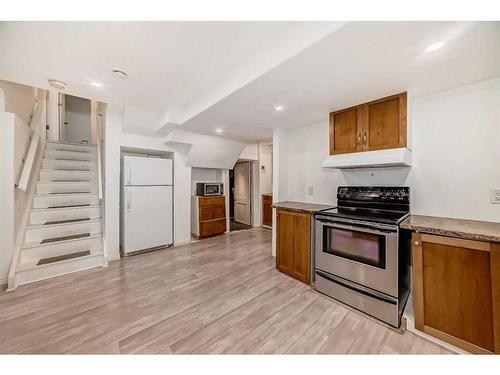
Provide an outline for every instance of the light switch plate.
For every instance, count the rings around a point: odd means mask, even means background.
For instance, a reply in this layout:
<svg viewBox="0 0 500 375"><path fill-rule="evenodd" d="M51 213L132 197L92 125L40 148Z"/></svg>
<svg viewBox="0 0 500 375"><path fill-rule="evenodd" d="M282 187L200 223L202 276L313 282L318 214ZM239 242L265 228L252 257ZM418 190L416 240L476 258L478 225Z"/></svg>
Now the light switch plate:
<svg viewBox="0 0 500 375"><path fill-rule="evenodd" d="M309 188L308 186L308 195L313 195L314 191L314 189L311 185Z"/></svg>
<svg viewBox="0 0 500 375"><path fill-rule="evenodd" d="M491 192L490 202L493 204L500 204L500 189L492 189Z"/></svg>

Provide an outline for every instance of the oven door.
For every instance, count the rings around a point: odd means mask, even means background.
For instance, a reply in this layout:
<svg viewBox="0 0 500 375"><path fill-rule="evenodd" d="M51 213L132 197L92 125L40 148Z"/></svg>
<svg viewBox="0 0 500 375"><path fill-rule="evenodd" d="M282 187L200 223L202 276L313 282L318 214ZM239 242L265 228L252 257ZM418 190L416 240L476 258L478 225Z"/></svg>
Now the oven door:
<svg viewBox="0 0 500 375"><path fill-rule="evenodd" d="M398 255L397 251L398 245L398 227L373 223L368 223L318 216L316 220L316 268L329 273L395 297L398 297Z"/></svg>

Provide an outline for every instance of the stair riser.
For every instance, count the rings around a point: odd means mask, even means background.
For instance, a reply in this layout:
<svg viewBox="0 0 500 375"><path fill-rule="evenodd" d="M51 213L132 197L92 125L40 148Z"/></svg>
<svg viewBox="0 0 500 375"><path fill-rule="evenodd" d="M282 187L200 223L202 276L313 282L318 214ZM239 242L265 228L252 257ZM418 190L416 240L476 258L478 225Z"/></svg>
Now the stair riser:
<svg viewBox="0 0 500 375"><path fill-rule="evenodd" d="M50 209L47 211L32 211L30 214L30 225L43 224L47 222L65 220L83 219L84 218L96 219L101 217L101 207L91 207L87 208L82 208L56 209Z"/></svg>
<svg viewBox="0 0 500 375"><path fill-rule="evenodd" d="M37 183L37 194L56 193L65 193L76 192L83 193L81 192L90 193L97 193L97 185L94 183L88 183L62 182L60 183Z"/></svg>
<svg viewBox="0 0 500 375"><path fill-rule="evenodd" d="M101 251L102 245L102 237L96 237L98 238L85 239L74 241L53 244L24 249L21 252L21 262L26 263L40 260L45 258L69 254L81 251L91 250L91 254Z"/></svg>
<svg viewBox="0 0 500 375"><path fill-rule="evenodd" d="M82 161L70 161L64 160L48 159L44 159L42 165L42 169L56 169L75 170L96 171L96 163L92 162Z"/></svg>
<svg viewBox="0 0 500 375"><path fill-rule="evenodd" d="M45 153L45 158L56 159L60 159L83 160L89 160L89 161L97 159L97 154L92 152L80 152L68 150L64 151L53 149L47 149Z"/></svg>
<svg viewBox="0 0 500 375"><path fill-rule="evenodd" d="M25 233L24 242L30 242L39 241L50 238L68 236L81 234L85 233L89 233L96 234L101 233L101 225L100 220L96 222L84 222L61 225L31 228L27 228Z"/></svg>
<svg viewBox="0 0 500 375"><path fill-rule="evenodd" d="M96 146L80 145L61 143L57 143L47 142L46 145L46 149L49 150L59 150L80 151L84 151L89 152L96 153L97 148Z"/></svg>
<svg viewBox="0 0 500 375"><path fill-rule="evenodd" d="M53 277L93 268L103 266L104 260L102 255L98 255L77 259L79 258L74 259L69 262L58 262L40 267L36 267L33 269L23 271L16 273L16 280L18 285L21 285Z"/></svg>
<svg viewBox="0 0 500 375"><path fill-rule="evenodd" d="M47 170L43 170L43 168L40 172L40 176L39 181L42 182L48 182L56 180L88 180L97 181L97 175L96 171L86 172L88 171L73 171Z"/></svg>
<svg viewBox="0 0 500 375"><path fill-rule="evenodd" d="M33 208L45 208L57 206L67 206L87 204L91 205L95 205L99 204L99 200L97 195L85 195L63 196L59 196L56 195L52 196L47 196L39 197L35 196L33 202Z"/></svg>

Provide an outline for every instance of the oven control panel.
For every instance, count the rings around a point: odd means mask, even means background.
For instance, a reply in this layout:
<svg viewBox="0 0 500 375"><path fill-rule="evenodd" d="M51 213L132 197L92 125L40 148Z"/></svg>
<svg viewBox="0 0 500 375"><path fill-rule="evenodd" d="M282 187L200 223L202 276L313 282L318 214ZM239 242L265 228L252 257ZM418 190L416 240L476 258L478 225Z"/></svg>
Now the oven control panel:
<svg viewBox="0 0 500 375"><path fill-rule="evenodd" d="M365 186L349 187L342 186L338 188L337 195L338 200L370 201L379 202L388 202L409 203L409 187L367 187Z"/></svg>

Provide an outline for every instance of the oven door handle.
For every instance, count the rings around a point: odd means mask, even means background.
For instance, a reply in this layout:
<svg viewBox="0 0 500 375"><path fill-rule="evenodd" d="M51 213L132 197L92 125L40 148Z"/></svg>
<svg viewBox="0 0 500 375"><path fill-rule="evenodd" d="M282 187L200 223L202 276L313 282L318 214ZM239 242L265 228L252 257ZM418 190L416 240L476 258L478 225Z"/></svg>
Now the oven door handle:
<svg viewBox="0 0 500 375"><path fill-rule="evenodd" d="M350 230L367 233L380 235L387 236L387 235L392 233L391 231L379 230L371 229L359 226L341 224L333 223L327 221L319 220L323 224L328 227L340 229Z"/></svg>

